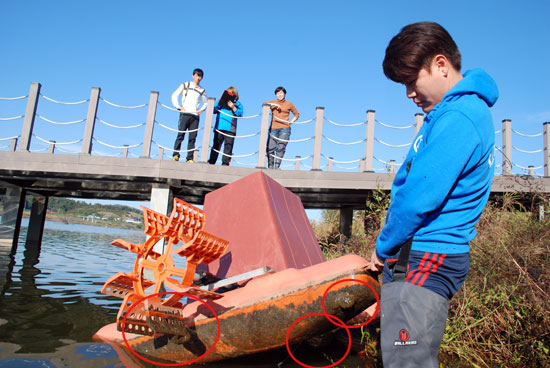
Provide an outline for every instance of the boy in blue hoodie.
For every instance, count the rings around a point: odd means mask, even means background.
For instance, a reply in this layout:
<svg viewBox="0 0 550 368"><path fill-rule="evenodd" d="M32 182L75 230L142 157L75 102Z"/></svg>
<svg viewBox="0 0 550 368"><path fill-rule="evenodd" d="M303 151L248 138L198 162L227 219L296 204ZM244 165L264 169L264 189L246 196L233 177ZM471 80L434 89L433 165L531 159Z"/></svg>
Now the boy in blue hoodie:
<svg viewBox="0 0 550 368"><path fill-rule="evenodd" d="M475 227L489 196L494 170L494 129L489 107L493 106L498 97L498 89L493 79L480 68L461 73L461 54L449 33L437 23L422 22L407 25L389 42L383 63L384 74L390 79L405 86L407 96L426 113L425 119L403 164L394 179L385 225L377 239L376 247L371 257L370 270L384 273L381 297L381 344L384 367L439 367L437 357L445 328L449 301L462 285L469 269L469 243L476 235Z"/></svg>

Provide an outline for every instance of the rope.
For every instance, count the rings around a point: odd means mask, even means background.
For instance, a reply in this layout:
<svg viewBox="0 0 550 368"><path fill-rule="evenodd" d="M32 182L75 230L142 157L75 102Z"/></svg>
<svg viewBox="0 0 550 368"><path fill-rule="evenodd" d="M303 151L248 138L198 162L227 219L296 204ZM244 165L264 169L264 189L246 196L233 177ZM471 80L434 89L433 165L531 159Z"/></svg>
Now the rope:
<svg viewBox="0 0 550 368"><path fill-rule="evenodd" d="M156 121L155 121L157 124L166 129L170 130L174 132L182 133L186 132L190 133L199 131L203 129L199 127L199 128L192 130L188 130L182 131L175 129L171 128Z"/></svg>
<svg viewBox="0 0 550 368"><path fill-rule="evenodd" d="M270 137L277 141L284 142L290 143L289 142L295 143L302 142L314 139L314 137L313 136L308 138L293 140L286 140L276 137L271 134L270 133Z"/></svg>
<svg viewBox="0 0 550 368"><path fill-rule="evenodd" d="M513 129L512 128L512 132L513 132L521 136L526 137L538 137L543 135L543 133L534 134L532 135L521 133Z"/></svg>
<svg viewBox="0 0 550 368"><path fill-rule="evenodd" d="M49 149L45 148L41 148L43 149L33 150L28 150L32 153L46 152Z"/></svg>
<svg viewBox="0 0 550 368"><path fill-rule="evenodd" d="M136 106L124 106L115 104L106 100L102 98L100 98L101 100L110 105L115 107L129 109L141 108L142 107L147 106L147 104L144 104Z"/></svg>
<svg viewBox="0 0 550 368"><path fill-rule="evenodd" d="M170 107L159 102L160 105L165 108L169 110L174 111L180 113L181 113L181 111L177 109ZM198 114L197 113L201 110L199 110L192 112L186 111L186 113Z"/></svg>
<svg viewBox="0 0 550 368"><path fill-rule="evenodd" d="M23 99L28 97L28 95L24 96L10 98L8 97L0 97L0 100L16 100Z"/></svg>
<svg viewBox="0 0 550 368"><path fill-rule="evenodd" d="M259 135L261 133L259 132L253 133L249 135L237 136L235 134L235 136L225 133L224 132L217 129L215 129L215 131L222 135L229 137L240 138L247 138Z"/></svg>
<svg viewBox="0 0 550 368"><path fill-rule="evenodd" d="M0 141L5 141L15 139L20 137L18 136L12 136L14 137L0 138Z"/></svg>
<svg viewBox="0 0 550 368"><path fill-rule="evenodd" d="M97 119L97 120L106 125L114 128L121 129L128 129L140 127L144 125L146 124L144 123L143 123L131 126L119 126L111 124L108 123L98 118Z"/></svg>
<svg viewBox="0 0 550 368"><path fill-rule="evenodd" d="M253 153L242 155L229 155L217 150L213 148L211 149L221 155L233 158L240 158L249 157L257 154L259 152L257 151Z"/></svg>
<svg viewBox="0 0 550 368"><path fill-rule="evenodd" d="M391 166L391 162L387 162L377 158L378 157L374 156L372 157L379 162L384 164L388 166ZM401 163L394 163L395 166L400 166L403 164Z"/></svg>
<svg viewBox="0 0 550 368"><path fill-rule="evenodd" d="M326 118L325 119L325 120L332 124L336 126L347 127L352 127L366 124L366 121L358 123L352 124L343 124L334 122Z"/></svg>
<svg viewBox="0 0 550 368"><path fill-rule="evenodd" d="M535 170L541 169L543 166L534 167L532 168L528 167L524 167L514 163L512 163L513 166L526 170L532 169Z"/></svg>
<svg viewBox="0 0 550 368"><path fill-rule="evenodd" d="M80 139L75 141L69 142L55 142L55 145L69 145L78 143L82 141L82 139ZM49 141L38 136L33 134L33 138L34 137L43 142L48 144L53 143L54 143L53 141Z"/></svg>
<svg viewBox="0 0 550 368"><path fill-rule="evenodd" d="M4 149L9 148L9 146L0 146L0 149Z"/></svg>
<svg viewBox="0 0 550 368"><path fill-rule="evenodd" d="M359 168L359 165L358 165L351 167L346 167L340 166L336 164L337 165L333 165L341 169L348 170L353 170Z"/></svg>
<svg viewBox="0 0 550 368"><path fill-rule="evenodd" d="M56 151L59 151L63 153L75 154L79 153L77 151L73 151L65 150L61 148L56 147Z"/></svg>
<svg viewBox="0 0 550 368"><path fill-rule="evenodd" d="M36 114L39 118L49 123L57 125L69 125L83 122L87 119L82 119L77 121L65 122L56 122L48 119L38 114Z"/></svg>
<svg viewBox="0 0 550 368"><path fill-rule="evenodd" d="M122 146L116 146L110 145L99 140L95 138L93 138L94 140L103 145L112 148L117 149L121 149L128 148L128 149L137 147L141 145L142 145L142 143L138 143L134 145Z"/></svg>
<svg viewBox="0 0 550 368"><path fill-rule="evenodd" d="M323 155L321 156L325 158L325 159L330 160L335 163L339 163L344 164L360 162L361 159L352 160L348 161L339 161L332 159L329 158Z"/></svg>
<svg viewBox="0 0 550 368"><path fill-rule="evenodd" d="M197 148L196 148L189 150L176 150L160 145L153 140L152 142L158 147L168 151L182 153L186 153L191 151L195 151L199 149Z"/></svg>
<svg viewBox="0 0 550 368"><path fill-rule="evenodd" d="M255 167L257 165L254 163L244 163L236 160L235 163L240 165L245 166Z"/></svg>
<svg viewBox="0 0 550 368"><path fill-rule="evenodd" d="M313 118L305 121L300 122L296 121L297 122L291 123L290 121L279 118L275 116L272 117L276 119L276 120L290 124L295 125L305 124L310 122L314 120Z"/></svg>
<svg viewBox="0 0 550 368"><path fill-rule="evenodd" d="M220 110L217 111L222 114L233 118L242 119L246 119L255 118L259 116L261 115L259 114L258 114L250 116L245 116L247 117L241 116L235 116L224 112Z"/></svg>
<svg viewBox="0 0 550 368"><path fill-rule="evenodd" d="M511 147L513 148L517 151L524 153L530 154L543 152L543 149L541 149L533 151L528 151L519 149L514 146Z"/></svg>
<svg viewBox="0 0 550 368"><path fill-rule="evenodd" d="M401 127L388 125L381 122L381 121L376 120L374 121L381 125L389 128L396 129L406 129L414 127L414 124L412 125Z"/></svg>
<svg viewBox="0 0 550 368"><path fill-rule="evenodd" d="M13 117L7 118L0 118L0 121L6 121L19 119L24 117L24 115L22 115L20 116Z"/></svg>
<svg viewBox="0 0 550 368"><path fill-rule="evenodd" d="M49 101L59 104L70 105L76 105L84 103L89 102L89 99L81 101L75 102L63 102L55 100L46 96L42 94L39 95Z"/></svg>
<svg viewBox="0 0 550 368"><path fill-rule="evenodd" d="M352 145L360 143L365 142L365 139L359 141L346 143L344 142L339 142L331 139L323 135L324 138L333 143L341 145Z"/></svg>
<svg viewBox="0 0 550 368"><path fill-rule="evenodd" d="M309 156L299 158L291 159L279 157L272 154L269 155L269 156L275 159L277 159L283 161L289 161L293 162L300 161L308 159L312 157L311 155Z"/></svg>
<svg viewBox="0 0 550 368"><path fill-rule="evenodd" d="M409 146L413 143L409 143L400 145L391 145L375 138L376 141L384 145L395 148L399 148Z"/></svg>
<svg viewBox="0 0 550 368"><path fill-rule="evenodd" d="M498 134L502 133L502 130L497 130L499 131L495 131L495 135Z"/></svg>

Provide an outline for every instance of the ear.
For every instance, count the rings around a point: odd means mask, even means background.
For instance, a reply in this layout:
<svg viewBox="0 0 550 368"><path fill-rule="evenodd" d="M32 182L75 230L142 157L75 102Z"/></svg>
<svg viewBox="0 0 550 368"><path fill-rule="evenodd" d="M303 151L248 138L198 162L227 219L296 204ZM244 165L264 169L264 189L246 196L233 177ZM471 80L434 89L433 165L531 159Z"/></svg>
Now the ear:
<svg viewBox="0 0 550 368"><path fill-rule="evenodd" d="M449 71L451 65L449 61L446 56L441 54L437 54L433 59L432 66L434 70L439 71L444 77L448 77Z"/></svg>

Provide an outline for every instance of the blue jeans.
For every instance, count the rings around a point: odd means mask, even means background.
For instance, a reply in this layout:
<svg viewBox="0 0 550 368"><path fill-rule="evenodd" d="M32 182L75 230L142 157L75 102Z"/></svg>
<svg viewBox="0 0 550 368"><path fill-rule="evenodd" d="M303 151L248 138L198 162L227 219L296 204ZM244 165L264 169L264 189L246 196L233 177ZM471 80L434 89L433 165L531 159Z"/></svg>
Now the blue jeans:
<svg viewBox="0 0 550 368"><path fill-rule="evenodd" d="M273 168L278 169L280 165L281 160L284 156L287 144L290 137L291 129L289 126L288 128L274 129L270 129L269 133L269 137L266 150L268 162L268 168Z"/></svg>

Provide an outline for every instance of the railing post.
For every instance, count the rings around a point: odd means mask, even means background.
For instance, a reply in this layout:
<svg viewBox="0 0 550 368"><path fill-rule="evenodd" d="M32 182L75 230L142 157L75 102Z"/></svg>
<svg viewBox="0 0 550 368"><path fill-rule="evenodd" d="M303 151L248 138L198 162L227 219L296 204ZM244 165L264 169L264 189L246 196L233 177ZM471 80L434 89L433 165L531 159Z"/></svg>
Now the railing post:
<svg viewBox="0 0 550 368"><path fill-rule="evenodd" d="M84 134L81 153L87 155L91 154L92 148L92 139L95 126L95 123L99 101L100 93L100 87L92 87L91 93Z"/></svg>
<svg viewBox="0 0 550 368"><path fill-rule="evenodd" d="M268 135L270 120L269 121L270 104L262 104L262 111L261 122L259 144L258 153L257 168L266 168L266 148L268 139Z"/></svg>
<svg viewBox="0 0 550 368"><path fill-rule="evenodd" d="M321 154L322 140L323 129L324 115L324 107L316 107L315 129L314 140L313 152L312 171L319 171L320 169Z"/></svg>
<svg viewBox="0 0 550 368"><path fill-rule="evenodd" d="M30 143L33 130L39 96L41 87L40 83L32 82L30 87L27 104L21 135L21 141L18 150L21 151L28 151L30 147Z"/></svg>
<svg viewBox="0 0 550 368"><path fill-rule="evenodd" d="M49 141L48 153L50 154L54 154L56 141L52 140Z"/></svg>
<svg viewBox="0 0 550 368"><path fill-rule="evenodd" d="M210 138L212 133L213 119L213 114L215 101L215 97L209 97L207 101L207 105L206 112L203 139L200 158L200 162L205 163L208 161L209 149Z"/></svg>
<svg viewBox="0 0 550 368"><path fill-rule="evenodd" d="M155 91L151 91L148 109L145 131L144 135L142 152L141 157L144 158L150 158L151 147L154 129L154 125L155 121L159 92Z"/></svg>
<svg viewBox="0 0 550 368"><path fill-rule="evenodd" d="M544 123L543 124L543 128L544 150L544 174L545 178L550 176L550 122L546 122Z"/></svg>
<svg viewBox="0 0 550 368"><path fill-rule="evenodd" d="M301 162L300 163L301 156L296 156L295 169L296 171L300 170L300 166Z"/></svg>
<svg viewBox="0 0 550 368"><path fill-rule="evenodd" d="M333 166L333 157L329 157L328 160L328 166L327 171L332 172Z"/></svg>
<svg viewBox="0 0 550 368"><path fill-rule="evenodd" d="M362 171L367 172L373 172L373 154L374 140L375 110L368 110L367 113L366 129L365 152L365 162Z"/></svg>
<svg viewBox="0 0 550 368"><path fill-rule="evenodd" d="M159 147L158 156L158 160L163 160L164 153L164 149L163 147Z"/></svg>
<svg viewBox="0 0 550 368"><path fill-rule="evenodd" d="M393 173L391 174L395 173L395 160L390 160L390 166L389 164L390 172L391 173Z"/></svg>
<svg viewBox="0 0 550 368"><path fill-rule="evenodd" d="M415 138L422 126L424 121L424 114L420 113L416 113L415 116L414 126L415 132Z"/></svg>
<svg viewBox="0 0 550 368"><path fill-rule="evenodd" d="M511 120L507 119L502 121L502 176L512 175L512 140L511 135L512 131L511 126Z"/></svg>
<svg viewBox="0 0 550 368"><path fill-rule="evenodd" d="M10 145L9 150L13 152L16 150L18 138L17 137L13 137L10 141Z"/></svg>
<svg viewBox="0 0 550 368"><path fill-rule="evenodd" d="M122 152L122 156L123 158L127 158L128 156L129 149L129 145L125 144L123 147Z"/></svg>

